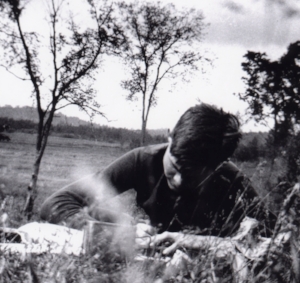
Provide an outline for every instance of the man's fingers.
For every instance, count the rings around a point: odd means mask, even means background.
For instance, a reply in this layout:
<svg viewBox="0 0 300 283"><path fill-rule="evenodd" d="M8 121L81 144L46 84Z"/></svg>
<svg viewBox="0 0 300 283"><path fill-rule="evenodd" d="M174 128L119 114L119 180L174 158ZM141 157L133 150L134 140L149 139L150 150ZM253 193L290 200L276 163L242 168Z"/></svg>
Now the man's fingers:
<svg viewBox="0 0 300 283"><path fill-rule="evenodd" d="M154 246L159 244L165 241L170 240L172 239L171 235L172 234L168 232L164 232L160 234L158 234L156 235L151 237L151 246Z"/></svg>
<svg viewBox="0 0 300 283"><path fill-rule="evenodd" d="M164 247L163 254L167 255L174 252L178 248L180 241L181 237L180 233L168 232L167 231L160 234L157 234L153 236L145 237L137 237L136 240L136 244L137 244L139 248L154 248L160 244L166 242L170 242L171 240L172 244L169 247L165 248Z"/></svg>
<svg viewBox="0 0 300 283"><path fill-rule="evenodd" d="M178 247L178 243L176 242L175 241L172 245L163 250L163 254L166 255L170 254L171 253L175 252Z"/></svg>

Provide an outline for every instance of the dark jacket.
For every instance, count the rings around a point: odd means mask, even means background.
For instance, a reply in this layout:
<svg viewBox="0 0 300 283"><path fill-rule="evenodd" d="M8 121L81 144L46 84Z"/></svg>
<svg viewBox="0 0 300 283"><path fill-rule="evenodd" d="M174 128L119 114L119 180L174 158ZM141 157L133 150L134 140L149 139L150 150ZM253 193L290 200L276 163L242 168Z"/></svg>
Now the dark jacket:
<svg viewBox="0 0 300 283"><path fill-rule="evenodd" d="M60 190L48 198L42 206L41 218L51 222L55 223L74 213L84 206L90 206L95 203L95 199L101 200L101 192L107 189L118 194L133 188L136 192L137 204L145 210L154 226L159 227L160 231L179 231L187 227L197 228L198 234L221 236L228 236L237 230L242 219L246 216L258 219L264 229L264 234L269 236L268 229L274 227L275 217L266 210L256 191L251 185L249 179L244 176L232 162L224 162L198 190L178 195L169 188L163 172L163 157L168 144L161 144L134 149L118 159L101 172L72 184ZM93 182L92 187L89 182Z"/></svg>

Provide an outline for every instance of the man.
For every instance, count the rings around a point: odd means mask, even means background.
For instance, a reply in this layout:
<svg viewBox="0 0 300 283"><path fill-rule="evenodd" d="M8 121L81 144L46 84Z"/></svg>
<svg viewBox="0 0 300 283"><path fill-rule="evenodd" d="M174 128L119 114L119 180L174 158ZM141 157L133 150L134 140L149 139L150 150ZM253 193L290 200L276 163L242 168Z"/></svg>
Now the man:
<svg viewBox="0 0 300 283"><path fill-rule="evenodd" d="M193 229L196 235L205 235L223 237L231 236L238 228L245 216L259 220L261 232L268 236L276 218L267 212L253 187L248 180L228 158L233 154L241 137L239 130L239 121L235 116L213 106L205 104L201 104L190 108L181 117L169 137L169 143L144 147L132 150L114 162L102 171L72 184L58 191L48 198L42 206L41 213L41 218L53 223L57 223L74 214L84 207L88 207L91 216L100 220L103 215L100 205L104 190L119 194L130 189L135 189L137 203L150 218L151 226L157 228L158 233L167 232L158 241L170 238L175 242L179 241L182 245L195 247L195 235L191 235L190 240L185 236L183 241L181 232L186 228Z"/></svg>

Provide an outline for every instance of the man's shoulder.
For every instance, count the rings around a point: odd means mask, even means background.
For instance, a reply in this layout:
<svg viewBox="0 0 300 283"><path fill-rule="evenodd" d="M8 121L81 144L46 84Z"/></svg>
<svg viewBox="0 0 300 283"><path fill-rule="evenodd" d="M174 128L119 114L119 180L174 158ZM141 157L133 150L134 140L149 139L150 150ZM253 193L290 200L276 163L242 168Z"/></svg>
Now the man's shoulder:
<svg viewBox="0 0 300 283"><path fill-rule="evenodd" d="M148 172L152 172L152 170L159 171L159 172L164 169L162 169L163 163L163 157L165 153L168 144L166 143L163 144L149 145L150 146L141 147L134 149L132 152L134 156L135 160L136 168L141 171L140 172L144 171L148 174L151 174Z"/></svg>
<svg viewBox="0 0 300 283"><path fill-rule="evenodd" d="M144 151L146 154L155 155L162 152L166 152L165 151L168 145L168 143L164 143L160 144L151 145L144 147Z"/></svg>
<svg viewBox="0 0 300 283"><path fill-rule="evenodd" d="M161 143L163 144L158 144L145 146L143 147L139 147L133 150L134 151L138 153L148 155L152 155L154 156L161 153L164 153L168 145L168 143Z"/></svg>

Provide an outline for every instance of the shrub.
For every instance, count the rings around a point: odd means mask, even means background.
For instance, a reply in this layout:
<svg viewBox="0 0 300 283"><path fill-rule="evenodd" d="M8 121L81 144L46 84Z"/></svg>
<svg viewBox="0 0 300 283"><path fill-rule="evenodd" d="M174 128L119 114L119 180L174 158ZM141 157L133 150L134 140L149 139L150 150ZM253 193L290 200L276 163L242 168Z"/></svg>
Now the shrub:
<svg viewBox="0 0 300 283"><path fill-rule="evenodd" d="M298 132L295 136L291 137L288 142L285 153L285 155L287 162L287 179L291 182L299 181L298 180L298 178L300 174L300 132Z"/></svg>
<svg viewBox="0 0 300 283"><path fill-rule="evenodd" d="M64 138L68 138L72 139L76 138L76 135L72 133L64 133L59 135Z"/></svg>

